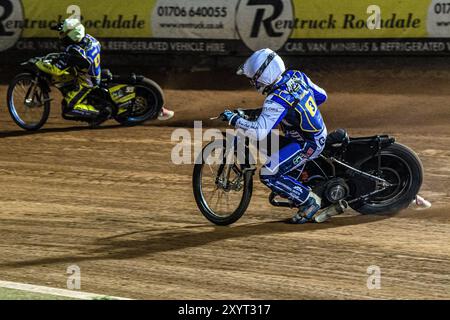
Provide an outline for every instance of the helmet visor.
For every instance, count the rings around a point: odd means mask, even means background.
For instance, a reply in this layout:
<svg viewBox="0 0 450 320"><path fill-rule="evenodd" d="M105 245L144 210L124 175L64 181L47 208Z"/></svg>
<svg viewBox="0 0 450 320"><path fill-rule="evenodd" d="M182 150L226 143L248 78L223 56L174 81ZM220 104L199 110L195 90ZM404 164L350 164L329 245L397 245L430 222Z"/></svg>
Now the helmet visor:
<svg viewBox="0 0 450 320"><path fill-rule="evenodd" d="M258 79L259 79L265 70L274 58L275 58L276 54L277 53L273 52L272 53L268 55L266 59L256 72L252 78L256 83Z"/></svg>

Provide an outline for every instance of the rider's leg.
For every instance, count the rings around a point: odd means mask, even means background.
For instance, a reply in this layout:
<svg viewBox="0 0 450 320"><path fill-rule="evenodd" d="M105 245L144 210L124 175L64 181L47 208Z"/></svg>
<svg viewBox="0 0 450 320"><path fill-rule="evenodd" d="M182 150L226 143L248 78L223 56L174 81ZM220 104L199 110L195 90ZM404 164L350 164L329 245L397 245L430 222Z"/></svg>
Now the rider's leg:
<svg viewBox="0 0 450 320"><path fill-rule="evenodd" d="M293 142L281 148L278 153L273 154L269 159L268 163L262 167L260 177L262 182L276 193L293 201L299 209L298 213L292 218L292 222L297 223L303 223L311 220L320 208L320 198L316 195L307 187L288 175L289 171L302 167L309 160L318 156L322 150L322 146L313 141L300 142L302 143Z"/></svg>
<svg viewBox="0 0 450 320"><path fill-rule="evenodd" d="M92 90L92 88L79 83L74 90L66 94L63 101L63 111L64 115L76 117L95 118L99 115L99 111L93 106L86 103L85 100L87 96Z"/></svg>

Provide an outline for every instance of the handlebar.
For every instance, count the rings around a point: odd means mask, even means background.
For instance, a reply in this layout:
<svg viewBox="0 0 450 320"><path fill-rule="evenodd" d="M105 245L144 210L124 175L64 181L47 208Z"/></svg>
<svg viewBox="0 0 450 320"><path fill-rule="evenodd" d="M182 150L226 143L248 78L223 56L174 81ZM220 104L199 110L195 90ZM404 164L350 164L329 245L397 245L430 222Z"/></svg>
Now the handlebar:
<svg viewBox="0 0 450 320"><path fill-rule="evenodd" d="M208 118L211 120L219 120L224 121L225 119L224 114L222 113L218 115L219 116Z"/></svg>
<svg viewBox="0 0 450 320"><path fill-rule="evenodd" d="M246 120L255 121L259 116L262 110L263 109L246 109L238 108L233 111L236 113L238 113L238 115ZM223 121L227 118L224 117L224 113L222 113L218 115L218 116L210 118L210 120L219 120Z"/></svg>
<svg viewBox="0 0 450 320"><path fill-rule="evenodd" d="M59 59L66 54L64 52L60 52L58 53L50 53L44 56L40 56L32 58L25 62L24 63L30 62L34 63L38 61L53 60Z"/></svg>
<svg viewBox="0 0 450 320"><path fill-rule="evenodd" d="M57 23L56 25L50 27L50 30L55 31L61 32L63 28L63 23L59 22L61 23Z"/></svg>

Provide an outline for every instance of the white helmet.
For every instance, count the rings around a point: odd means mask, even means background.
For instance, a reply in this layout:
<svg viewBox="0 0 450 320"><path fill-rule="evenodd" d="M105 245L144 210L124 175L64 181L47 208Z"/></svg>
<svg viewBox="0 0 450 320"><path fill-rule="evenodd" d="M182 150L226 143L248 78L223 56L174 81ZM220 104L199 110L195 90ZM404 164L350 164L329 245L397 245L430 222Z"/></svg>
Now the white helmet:
<svg viewBox="0 0 450 320"><path fill-rule="evenodd" d="M246 60L244 64L239 67L237 71L237 75L244 75L249 78L252 85L260 92L264 92L265 88L275 83L286 69L283 60L273 50L266 48L267 49L262 49L255 52Z"/></svg>
<svg viewBox="0 0 450 320"><path fill-rule="evenodd" d="M85 36L85 29L84 27L78 19L69 18L69 19L64 20L63 24L62 25L62 29L60 32L60 38L62 39L66 38L70 39L71 42L77 43L81 41Z"/></svg>

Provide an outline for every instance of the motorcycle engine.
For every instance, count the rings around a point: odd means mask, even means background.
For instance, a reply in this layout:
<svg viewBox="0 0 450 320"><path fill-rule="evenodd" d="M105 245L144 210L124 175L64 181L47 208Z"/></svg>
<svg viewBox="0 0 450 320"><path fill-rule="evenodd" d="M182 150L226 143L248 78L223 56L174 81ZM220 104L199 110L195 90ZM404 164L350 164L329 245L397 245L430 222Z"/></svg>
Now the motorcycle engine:
<svg viewBox="0 0 450 320"><path fill-rule="evenodd" d="M349 188L347 184L344 179L340 178L334 178L325 183L323 195L330 203L337 203L338 201L343 199L347 197L349 193Z"/></svg>

